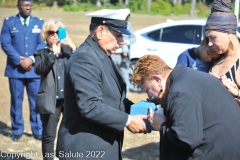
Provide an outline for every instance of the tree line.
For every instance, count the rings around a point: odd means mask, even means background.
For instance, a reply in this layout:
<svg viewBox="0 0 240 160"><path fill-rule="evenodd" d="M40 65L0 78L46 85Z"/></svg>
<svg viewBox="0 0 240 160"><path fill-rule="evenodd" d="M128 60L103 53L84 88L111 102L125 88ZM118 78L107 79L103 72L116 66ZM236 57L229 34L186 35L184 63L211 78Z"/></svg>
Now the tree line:
<svg viewBox="0 0 240 160"><path fill-rule="evenodd" d="M60 7L69 6L65 8L68 10L78 11L75 6L79 6L80 10L87 10L89 9L84 6L90 7L88 6L95 6L101 8L128 8L132 11L130 12L145 13L164 15L168 15L173 14L177 15L182 14L188 14L191 16L202 14L203 16L208 15L210 10L209 7L213 1L214 0L33 0L34 4L50 6L56 7ZM10 3L17 2L17 0L1 0L2 5L0 6L4 6L4 3Z"/></svg>

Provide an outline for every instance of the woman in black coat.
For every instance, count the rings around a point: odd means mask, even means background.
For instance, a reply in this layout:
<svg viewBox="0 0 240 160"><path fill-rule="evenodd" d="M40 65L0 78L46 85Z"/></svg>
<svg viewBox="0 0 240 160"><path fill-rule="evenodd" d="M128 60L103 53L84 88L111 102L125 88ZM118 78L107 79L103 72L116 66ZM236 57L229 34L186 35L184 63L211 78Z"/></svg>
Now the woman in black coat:
<svg viewBox="0 0 240 160"><path fill-rule="evenodd" d="M63 111L64 107L64 71L65 65L67 61L76 47L68 36L63 40L59 43L58 36L58 31L60 27L64 27L60 21L54 19L50 19L50 20L44 23L41 34L43 39L47 42L47 46L43 49L39 50L34 53L35 61L35 72L41 76L41 82L37 97L36 104L36 110L41 116L42 124L43 128L42 139L42 153L45 160L54 159L54 141L56 137L56 132L57 126L60 116Z"/></svg>

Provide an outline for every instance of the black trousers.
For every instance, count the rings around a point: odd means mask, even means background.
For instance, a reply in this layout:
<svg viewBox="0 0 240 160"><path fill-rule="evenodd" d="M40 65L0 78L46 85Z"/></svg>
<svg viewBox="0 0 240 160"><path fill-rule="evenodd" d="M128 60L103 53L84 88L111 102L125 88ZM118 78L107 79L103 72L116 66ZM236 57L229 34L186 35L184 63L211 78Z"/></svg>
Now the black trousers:
<svg viewBox="0 0 240 160"><path fill-rule="evenodd" d="M42 159L47 160L53 160L55 156L54 147L54 141L56 137L57 127L62 111L63 113L64 105L64 101L63 99L59 99L58 101L57 99L55 113L53 114L42 114L40 115L41 117L43 129L42 136L42 153L44 158Z"/></svg>

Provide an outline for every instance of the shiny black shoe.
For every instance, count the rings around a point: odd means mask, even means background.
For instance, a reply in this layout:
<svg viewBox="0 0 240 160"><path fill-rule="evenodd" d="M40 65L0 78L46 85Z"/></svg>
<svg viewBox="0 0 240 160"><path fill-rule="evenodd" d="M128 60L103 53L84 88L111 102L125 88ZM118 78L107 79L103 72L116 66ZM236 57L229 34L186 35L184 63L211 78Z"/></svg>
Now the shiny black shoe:
<svg viewBox="0 0 240 160"><path fill-rule="evenodd" d="M34 135L34 137L36 140L40 140L41 142L42 138L42 135Z"/></svg>
<svg viewBox="0 0 240 160"><path fill-rule="evenodd" d="M17 140L21 139L22 135L23 134L19 135L12 135L11 137L12 141L19 141Z"/></svg>

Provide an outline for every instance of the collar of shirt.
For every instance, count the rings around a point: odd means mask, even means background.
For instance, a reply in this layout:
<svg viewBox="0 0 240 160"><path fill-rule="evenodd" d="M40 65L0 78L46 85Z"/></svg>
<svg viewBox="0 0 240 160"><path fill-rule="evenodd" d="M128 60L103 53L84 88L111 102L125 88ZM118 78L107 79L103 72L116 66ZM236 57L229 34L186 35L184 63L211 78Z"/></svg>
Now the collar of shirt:
<svg viewBox="0 0 240 160"><path fill-rule="evenodd" d="M22 24L23 26L24 24L24 19L19 13L20 20ZM30 17L29 15L26 19L26 25L28 26L29 25Z"/></svg>

